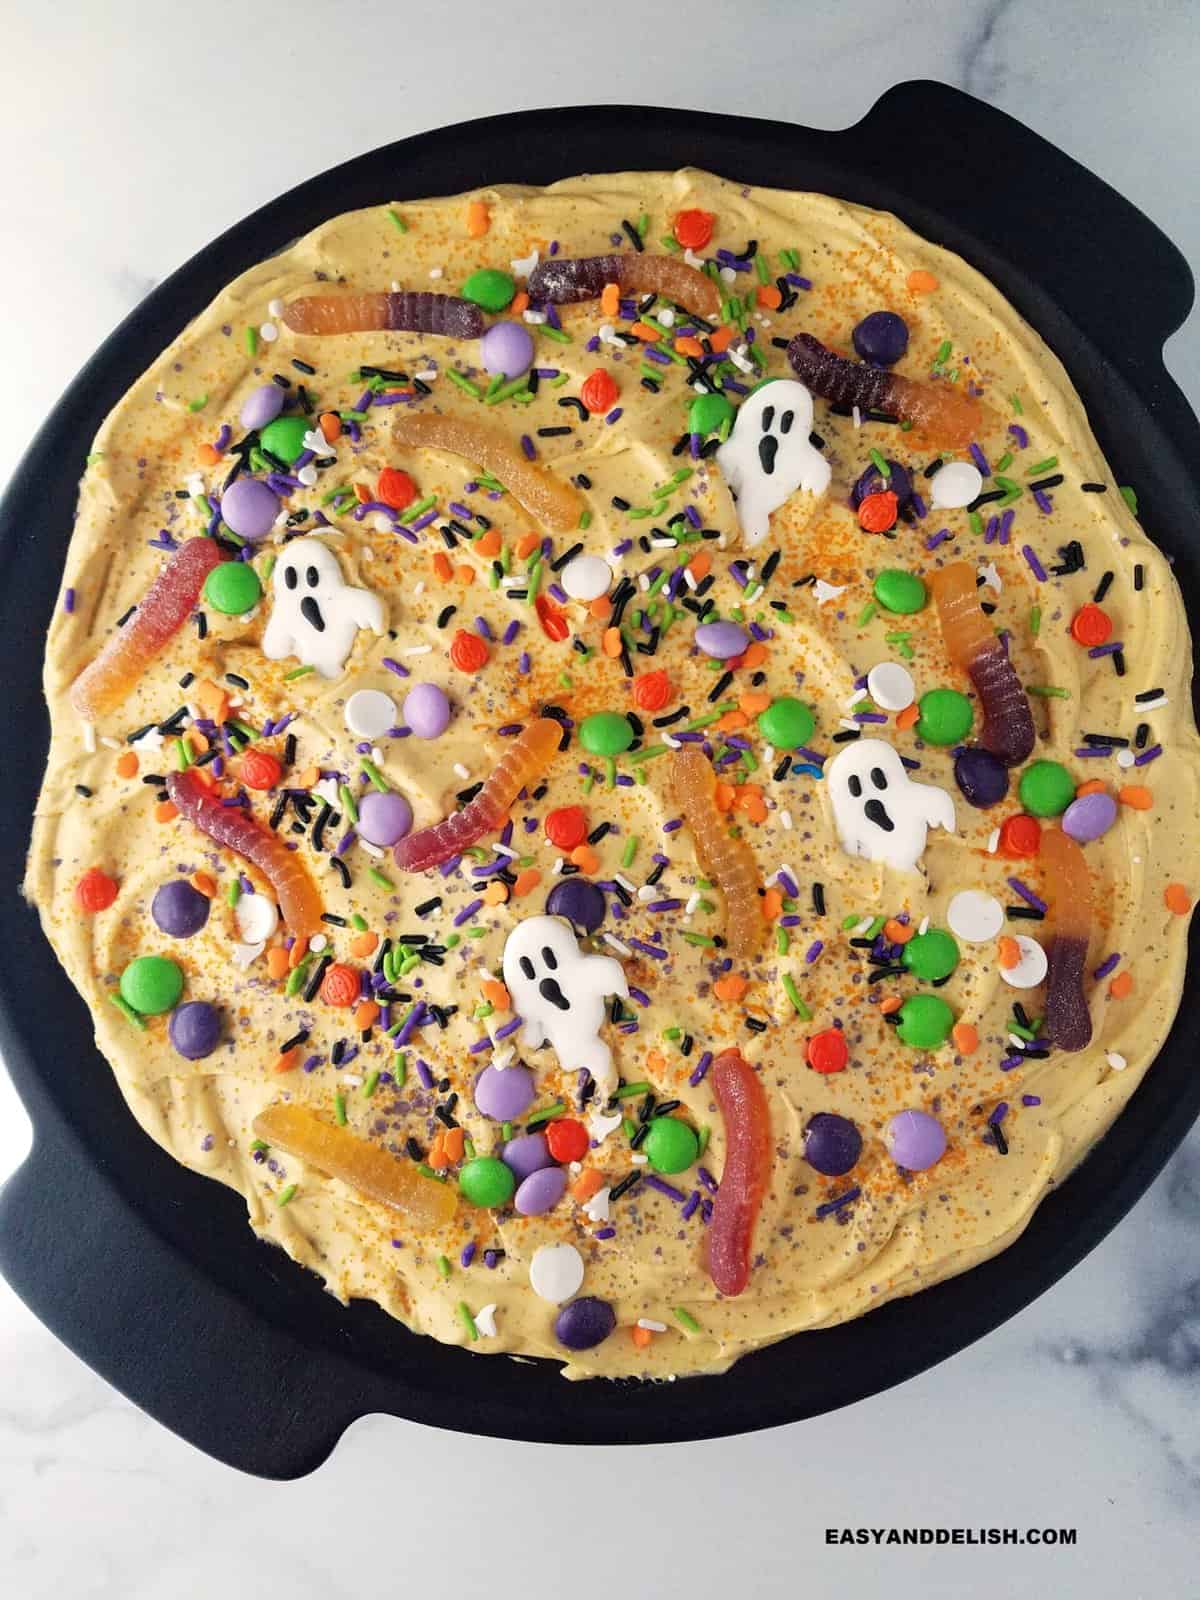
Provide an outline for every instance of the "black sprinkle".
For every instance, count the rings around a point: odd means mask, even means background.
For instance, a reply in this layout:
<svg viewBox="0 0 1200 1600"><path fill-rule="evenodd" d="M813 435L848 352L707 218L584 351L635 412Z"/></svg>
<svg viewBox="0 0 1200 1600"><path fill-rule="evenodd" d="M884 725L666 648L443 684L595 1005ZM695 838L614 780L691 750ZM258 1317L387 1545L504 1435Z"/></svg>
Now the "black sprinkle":
<svg viewBox="0 0 1200 1600"><path fill-rule="evenodd" d="M195 674L190 671L185 673L179 681L179 687L185 689L191 685L195 678Z"/></svg>
<svg viewBox="0 0 1200 1600"><path fill-rule="evenodd" d="M560 407L574 409L578 414L582 422L590 420L590 414L580 398L576 396L562 396L558 398L557 403Z"/></svg>
<svg viewBox="0 0 1200 1600"><path fill-rule="evenodd" d="M1100 604L1110 588L1115 576L1113 570L1108 570L1102 575L1093 597L1094 603Z"/></svg>
<svg viewBox="0 0 1200 1600"><path fill-rule="evenodd" d="M1081 491L1092 493L1100 493L1107 492L1107 485L1096 482L1085 482L1080 484Z"/></svg>
<svg viewBox="0 0 1200 1600"><path fill-rule="evenodd" d="M620 1198L635 1186L640 1181L641 1173L635 1169L611 1189L609 1196L610 1203Z"/></svg>
<svg viewBox="0 0 1200 1600"><path fill-rule="evenodd" d="M310 1036L310 1031L307 1027L303 1027L283 1043L279 1049L279 1055L287 1055L289 1051L306 1042ZM335 1056L335 1065L337 1059Z"/></svg>
<svg viewBox="0 0 1200 1600"><path fill-rule="evenodd" d="M1049 476L1030 483L1028 487L1031 492L1050 489L1059 486L1064 480L1062 473Z"/></svg>
<svg viewBox="0 0 1200 1600"><path fill-rule="evenodd" d="M570 561L584 549L581 541L575 543L550 563L550 570L556 573L561 572Z"/></svg>
<svg viewBox="0 0 1200 1600"><path fill-rule="evenodd" d="M1143 722L1138 725L1135 736L1135 744L1136 748L1141 749L1145 748L1149 738L1150 732L1150 728L1149 724Z"/></svg>
<svg viewBox="0 0 1200 1600"><path fill-rule="evenodd" d="M537 436L545 438L552 437L557 437L569 435L573 432L573 428L569 425L541 427L536 430Z"/></svg>
<svg viewBox="0 0 1200 1600"><path fill-rule="evenodd" d="M1141 591L1144 584L1144 567L1142 563L1137 563L1134 568L1133 581L1133 586L1136 591Z"/></svg>
<svg viewBox="0 0 1200 1600"><path fill-rule="evenodd" d="M832 742L841 743L851 741L861 737L861 731L857 730L843 730L832 736Z"/></svg>
<svg viewBox="0 0 1200 1600"><path fill-rule="evenodd" d="M269 825L273 830L277 829L282 821L287 808L288 798L286 789L279 794L269 820Z"/></svg>
<svg viewBox="0 0 1200 1600"><path fill-rule="evenodd" d="M341 927L347 926L347 919L339 915L332 913L325 912L320 915L320 920L330 925Z"/></svg>
<svg viewBox="0 0 1200 1600"><path fill-rule="evenodd" d="M719 677L707 696L708 701L715 704L723 695L733 680L732 672L726 671Z"/></svg>
<svg viewBox="0 0 1200 1600"><path fill-rule="evenodd" d="M1116 651L1111 657L1117 676L1122 677L1126 675L1126 662L1122 651Z"/></svg>
<svg viewBox="0 0 1200 1600"><path fill-rule="evenodd" d="M1135 703L1143 703L1158 699L1165 693L1163 687L1156 687L1139 693L1134 696Z"/></svg>
<svg viewBox="0 0 1200 1600"><path fill-rule="evenodd" d="M93 797L93 790L82 784L77 784L74 786L76 794L85 799Z"/></svg>
<svg viewBox="0 0 1200 1600"><path fill-rule="evenodd" d="M995 1144L998 1151L1001 1155L1007 1155L1009 1150L1007 1141L1000 1124L996 1123L992 1125L992 1132Z"/></svg>
<svg viewBox="0 0 1200 1600"><path fill-rule="evenodd" d="M303 991L303 997L306 1003L311 1003L318 993L326 971L333 961L332 953L324 952Z"/></svg>
<svg viewBox="0 0 1200 1600"><path fill-rule="evenodd" d="M819 916L824 916L826 912L824 885L815 881L812 886L812 896L814 911Z"/></svg>
<svg viewBox="0 0 1200 1600"><path fill-rule="evenodd" d="M317 369L309 364L298 358L292 358L291 363L293 368L309 376L315 375Z"/></svg>
<svg viewBox="0 0 1200 1600"><path fill-rule="evenodd" d="M337 872L344 888L348 889L351 885L351 875L349 869L340 856L334 855L331 859L331 864Z"/></svg>
<svg viewBox="0 0 1200 1600"><path fill-rule="evenodd" d="M415 907L415 914L419 917L424 917L429 915L440 907L442 903L442 896L436 896L423 902Z"/></svg>
<svg viewBox="0 0 1200 1600"><path fill-rule="evenodd" d="M773 779L776 781L782 781L788 774L791 764L791 758L790 754L784 756L779 762L773 773Z"/></svg>
<svg viewBox="0 0 1200 1600"><path fill-rule="evenodd" d="M439 629L444 628L457 609L456 605L450 604L443 608L438 616L436 625Z"/></svg>
<svg viewBox="0 0 1200 1600"><path fill-rule="evenodd" d="M1011 905L1006 908L1006 914L1010 920L1043 920L1045 914L1033 907L1022 905Z"/></svg>
<svg viewBox="0 0 1200 1600"><path fill-rule="evenodd" d="M747 1016L745 1023L747 1029L755 1033L764 1033L767 1029L767 1024L764 1020L751 1016Z"/></svg>
<svg viewBox="0 0 1200 1600"><path fill-rule="evenodd" d="M137 605L129 606L129 609L118 618L116 626L119 628L124 626L137 610Z"/></svg>

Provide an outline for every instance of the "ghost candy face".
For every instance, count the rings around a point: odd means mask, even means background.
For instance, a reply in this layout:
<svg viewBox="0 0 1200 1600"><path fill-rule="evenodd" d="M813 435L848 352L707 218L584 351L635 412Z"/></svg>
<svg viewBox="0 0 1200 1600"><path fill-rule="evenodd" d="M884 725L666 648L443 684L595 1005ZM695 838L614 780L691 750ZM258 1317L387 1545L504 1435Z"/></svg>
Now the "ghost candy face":
<svg viewBox="0 0 1200 1600"><path fill-rule="evenodd" d="M554 916L538 916L525 919L508 935L503 958L503 975L515 1010L523 1019L522 1043L531 1050L549 1043L565 1071L587 1069L595 1080L599 1094L606 1097L616 1087L617 1075L609 1047L599 1034L606 1015L605 999L612 994L627 998L628 990L623 968L614 958L583 953L567 920Z"/></svg>
<svg viewBox="0 0 1200 1600"><path fill-rule="evenodd" d="M379 597L345 584L337 558L324 544L313 538L301 538L286 545L273 571L273 611L262 641L263 654L273 660L294 656L329 679L341 673L360 629L367 628L380 635L384 628L384 609Z"/></svg>
<svg viewBox="0 0 1200 1600"><path fill-rule="evenodd" d="M861 739L845 746L826 769L826 781L840 843L847 853L909 872L915 868L925 848L928 827L942 827L951 832L955 830L955 812L952 797L942 788L912 781L895 749L880 739Z"/></svg>
<svg viewBox="0 0 1200 1600"><path fill-rule="evenodd" d="M747 547L760 543L769 532L769 516L799 488L818 496L827 490L832 472L828 463L809 441L814 411L809 389L795 380L772 380L758 387L739 408L731 436L719 449L715 456L736 501L738 518Z"/></svg>

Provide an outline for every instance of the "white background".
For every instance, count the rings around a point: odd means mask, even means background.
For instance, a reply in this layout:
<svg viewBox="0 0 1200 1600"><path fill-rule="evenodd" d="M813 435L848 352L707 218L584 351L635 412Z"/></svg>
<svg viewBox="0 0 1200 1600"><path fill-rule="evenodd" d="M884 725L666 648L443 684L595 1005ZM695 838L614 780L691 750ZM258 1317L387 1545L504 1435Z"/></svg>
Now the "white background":
<svg viewBox="0 0 1200 1600"><path fill-rule="evenodd" d="M296 1600L351 1600L377 1592L595 1596L664 1594L870 1596L1055 1594L1129 1600L1200 1593L1195 1557L1200 1521L1200 1143L1196 1137L1109 1241L1028 1312L941 1368L890 1394L813 1423L707 1445L616 1451L508 1445L373 1417L356 1424L321 1471L297 1485L260 1484L207 1461L139 1414L79 1364L0 1286L0 1593L18 1600L175 1600L266 1592ZM470 116L541 105L621 100L753 113L836 128L856 119L892 81L927 76L955 83L1021 117L1131 196L1200 262L1200 208L1196 204L1200 23L1188 0L915 3L764 0L537 5L298 0L275 4L7 4L1 8L0 149L4 151L0 482L81 361L151 286L234 220L314 172L394 138ZM827 1547L826 1526L1078 1526L1076 1549L890 1550ZM29 1139L21 1108L0 1072L0 1174L18 1164ZM1168 348L1168 362L1194 402L1200 399L1200 343L1196 317ZM796 1362L821 1359L801 1341Z"/></svg>

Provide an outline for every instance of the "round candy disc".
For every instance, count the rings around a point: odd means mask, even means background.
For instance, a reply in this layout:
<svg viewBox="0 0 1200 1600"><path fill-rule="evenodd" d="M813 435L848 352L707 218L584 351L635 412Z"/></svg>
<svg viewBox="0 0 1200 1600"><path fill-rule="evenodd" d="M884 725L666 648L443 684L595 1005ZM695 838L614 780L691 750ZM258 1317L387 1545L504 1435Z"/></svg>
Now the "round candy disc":
<svg viewBox="0 0 1200 1600"><path fill-rule="evenodd" d="M240 937L247 945L265 942L277 930L279 918L275 903L267 896L255 893L242 893L234 908L234 917Z"/></svg>
<svg viewBox="0 0 1200 1600"><path fill-rule="evenodd" d="M579 1251L569 1243L541 1245L535 1250L530 1262L529 1273L530 1284L536 1295L555 1304L560 1304L575 1294L582 1285L584 1276L584 1263Z"/></svg>
<svg viewBox="0 0 1200 1600"><path fill-rule="evenodd" d="M381 847L391 846L407 835L411 828L413 817L411 804L396 791L382 792L371 790L359 802L359 819L356 831L366 842Z"/></svg>
<svg viewBox="0 0 1200 1600"><path fill-rule="evenodd" d="M190 1060L201 1059L211 1054L219 1041L221 1028L220 1013L207 1001L191 1001L178 1006L172 1013L168 1027L170 1042L179 1054Z"/></svg>
<svg viewBox="0 0 1200 1600"><path fill-rule="evenodd" d="M730 620L699 624L694 631L694 643L705 654L714 659L731 659L744 653L750 641L749 635L742 626Z"/></svg>
<svg viewBox="0 0 1200 1600"><path fill-rule="evenodd" d="M546 909L548 914L565 917L581 933L594 933L604 921L607 907L603 892L592 882L579 875L557 880L547 896Z"/></svg>
<svg viewBox="0 0 1200 1600"><path fill-rule="evenodd" d="M657 1172L672 1174L684 1171L697 1160L699 1149L698 1136L688 1124L674 1117L668 1115L652 1119L642 1148Z"/></svg>
<svg viewBox="0 0 1200 1600"><path fill-rule="evenodd" d="M176 963L168 958L149 955L136 958L124 970L120 979L119 988L121 996L129 1006L142 1015L159 1015L172 1009L178 1002L182 994L184 981L182 971Z"/></svg>
<svg viewBox="0 0 1200 1600"><path fill-rule="evenodd" d="M506 1142L501 1149L501 1158L513 1173L518 1184L523 1183L532 1173L555 1166L555 1162L549 1150L546 1135L538 1131L530 1134L520 1135Z"/></svg>
<svg viewBox="0 0 1200 1600"><path fill-rule="evenodd" d="M491 1064L483 1069L475 1083L474 1094L475 1105L482 1114L499 1122L512 1121L522 1116L532 1102L536 1093L533 1072L524 1066L515 1065L502 1069Z"/></svg>
<svg viewBox="0 0 1200 1600"><path fill-rule="evenodd" d="M891 311L877 311L869 314L856 325L852 334L853 345L861 359L879 366L890 366L901 360L907 350L909 337L907 325L902 317Z"/></svg>
<svg viewBox="0 0 1200 1600"><path fill-rule="evenodd" d="M810 1037L806 1047L806 1058L810 1067L821 1074L832 1074L844 1070L848 1063L849 1053L843 1032L837 1028L828 1028Z"/></svg>
<svg viewBox="0 0 1200 1600"><path fill-rule="evenodd" d="M584 1124L573 1118L563 1117L550 1120L546 1132L546 1140L550 1153L556 1161L564 1163L583 1160L589 1148L589 1134Z"/></svg>
<svg viewBox="0 0 1200 1600"><path fill-rule="evenodd" d="M916 1110L907 1110L892 1116L883 1138L896 1165L911 1171L923 1171L934 1165L944 1153L946 1146L946 1135L940 1123L928 1113Z"/></svg>
<svg viewBox="0 0 1200 1600"><path fill-rule="evenodd" d="M515 1189L515 1179L512 1170L499 1158L491 1156L480 1156L466 1163L460 1170L459 1183L461 1194L472 1204L479 1207L494 1208L505 1205L512 1197Z"/></svg>
<svg viewBox="0 0 1200 1600"><path fill-rule="evenodd" d="M555 1322L555 1333L560 1344L569 1349L580 1350L594 1348L611 1334L616 1325L616 1316L609 1302L593 1296L586 1296L574 1301L560 1312Z"/></svg>
<svg viewBox="0 0 1200 1600"><path fill-rule="evenodd" d="M257 479L241 475L223 494L220 504L221 517L227 526L242 539L252 542L260 540L269 534L282 507L279 499L267 484Z"/></svg>
<svg viewBox="0 0 1200 1600"><path fill-rule="evenodd" d="M255 388L243 403L239 415L239 419L243 427L250 430L263 428L279 416L283 409L285 397L282 389L272 382Z"/></svg>
<svg viewBox="0 0 1200 1600"><path fill-rule="evenodd" d="M1039 942L1027 935L1016 935L1015 940L1020 953L1017 963L1007 967L1000 963L1000 973L1005 982L1016 989L1029 989L1037 987L1045 981L1048 969L1047 953Z"/></svg>
<svg viewBox="0 0 1200 1600"><path fill-rule="evenodd" d="M817 1171L826 1176L842 1176L856 1165L862 1151L862 1138L854 1123L845 1117L831 1113L818 1113L812 1117L804 1131L804 1159Z"/></svg>
<svg viewBox="0 0 1200 1600"><path fill-rule="evenodd" d="M947 910L947 922L954 935L965 943L976 944L985 943L998 936L1003 929L1005 921L1004 907L998 899L982 890L969 889L957 892L950 901Z"/></svg>
<svg viewBox="0 0 1200 1600"><path fill-rule="evenodd" d="M808 706L791 696L782 696L775 700L756 717L757 727L765 739L778 750L790 751L807 744L813 733L814 717Z"/></svg>
<svg viewBox="0 0 1200 1600"><path fill-rule="evenodd" d="M1008 768L996 755L982 747L968 747L955 757L954 774L957 785L968 803L979 809L986 809L1002 801L1008 792L1009 778Z"/></svg>
<svg viewBox="0 0 1200 1600"><path fill-rule="evenodd" d="M1041 829L1037 821L1032 817L1023 813L1019 813L1005 819L1001 826L998 847L999 853L1009 859L1031 858L1037 855L1040 847Z"/></svg>
<svg viewBox="0 0 1200 1600"><path fill-rule="evenodd" d="M311 426L309 418L302 414L277 417L260 432L260 441L262 448L291 466L305 450L304 440Z"/></svg>
<svg viewBox="0 0 1200 1600"><path fill-rule="evenodd" d="M1110 616L1096 604L1089 602L1080 608L1073 617L1070 626L1071 635L1077 643L1091 649L1106 642L1114 629Z"/></svg>
<svg viewBox="0 0 1200 1600"><path fill-rule="evenodd" d="M919 701L920 716L916 726L917 735L927 743L940 746L955 744L964 739L972 727L973 715L971 703L967 696L956 690L941 688L927 691Z"/></svg>
<svg viewBox="0 0 1200 1600"><path fill-rule="evenodd" d="M532 365L534 354L534 339L525 326L519 323L507 321L494 324L485 331L481 340L481 358L486 371L493 374L500 374L510 380L522 376Z"/></svg>
<svg viewBox="0 0 1200 1600"><path fill-rule="evenodd" d="M936 1049L945 1043L953 1027L954 1013L945 1001L934 995L912 995L904 1001L898 1013L900 1020L895 1032L903 1043L916 1049Z"/></svg>
<svg viewBox="0 0 1200 1600"><path fill-rule="evenodd" d="M151 904L151 915L158 927L171 937L186 938L198 933L206 924L210 909L210 900L184 879L175 879L162 884L156 891Z"/></svg>
<svg viewBox="0 0 1200 1600"><path fill-rule="evenodd" d="M252 610L261 598L262 592L260 580L253 567L241 561L223 561L209 573L204 586L204 598L215 611L229 615L242 615Z"/></svg>
<svg viewBox="0 0 1200 1600"><path fill-rule="evenodd" d="M349 696L345 704L343 715L348 729L361 738L373 740L384 736L396 721L396 706L390 695L375 689L357 690Z"/></svg>
<svg viewBox="0 0 1200 1600"><path fill-rule="evenodd" d="M918 933L903 946L901 961L906 968L925 981L936 982L951 975L958 965L959 955L957 946L952 936L943 930L930 927L925 933Z"/></svg>
<svg viewBox="0 0 1200 1600"><path fill-rule="evenodd" d="M903 665L892 662L881 662L871 669L867 676L867 689L871 699L883 712L897 712L905 710L915 699L915 686L912 676Z"/></svg>
<svg viewBox="0 0 1200 1600"><path fill-rule="evenodd" d="M500 312L510 304L516 293L516 283L511 274L502 270L491 268L481 268L472 273L462 285L460 293L463 298L490 312Z"/></svg>
<svg viewBox="0 0 1200 1600"><path fill-rule="evenodd" d="M1118 808L1116 800L1106 792L1094 792L1074 799L1062 815L1061 825L1064 833L1081 843L1090 842L1100 837L1112 827L1117 818Z"/></svg>
<svg viewBox="0 0 1200 1600"><path fill-rule="evenodd" d="M1050 817L1062 814L1074 799L1075 783L1069 771L1058 762L1043 759L1031 763L1021 775L1018 786L1019 797L1026 811L1036 817Z"/></svg>
<svg viewBox="0 0 1200 1600"><path fill-rule="evenodd" d="M889 611L898 614L912 614L920 611L927 603L928 593L925 583L919 576L900 569L884 569L874 580L873 593L877 603Z"/></svg>
<svg viewBox="0 0 1200 1600"><path fill-rule="evenodd" d="M533 1172L520 1183L514 1198L514 1207L519 1214L527 1216L541 1215L553 1209L564 1196L568 1176L562 1167L550 1165Z"/></svg>
<svg viewBox="0 0 1200 1600"><path fill-rule="evenodd" d="M616 712L599 712L586 717L579 726L579 741L589 753L604 757L615 756L627 750L633 742L635 737L633 728L626 717Z"/></svg>
<svg viewBox="0 0 1200 1600"><path fill-rule="evenodd" d="M696 396L690 403L688 415L688 431L692 433L708 434L719 430L726 421L731 421L735 414L732 404L723 393L705 393Z"/></svg>
<svg viewBox="0 0 1200 1600"><path fill-rule="evenodd" d="M403 703L403 719L416 736L425 739L439 738L448 726L451 713L450 700L440 687L431 683L421 683L413 687L407 694Z"/></svg>
<svg viewBox="0 0 1200 1600"><path fill-rule="evenodd" d="M930 495L931 505L937 509L953 509L967 506L980 494L983 484L983 477L977 466L969 462L954 461L943 465L935 474L932 480Z"/></svg>
<svg viewBox="0 0 1200 1600"><path fill-rule="evenodd" d="M612 570L606 561L595 555L579 554L566 564L559 576L560 585L571 598L581 602L589 602L607 594L612 582Z"/></svg>

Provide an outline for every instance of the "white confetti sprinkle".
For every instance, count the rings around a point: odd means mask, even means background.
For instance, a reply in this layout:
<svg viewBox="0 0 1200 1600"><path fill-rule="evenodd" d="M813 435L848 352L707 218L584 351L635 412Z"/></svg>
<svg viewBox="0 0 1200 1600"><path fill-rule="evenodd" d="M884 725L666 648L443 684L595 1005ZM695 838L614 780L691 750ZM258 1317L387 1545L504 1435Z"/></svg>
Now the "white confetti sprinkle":
<svg viewBox="0 0 1200 1600"><path fill-rule="evenodd" d="M259 329L260 336L265 342L270 343L275 341L278 337L278 328L273 322L264 322Z"/></svg>
<svg viewBox="0 0 1200 1600"><path fill-rule="evenodd" d="M539 260L539 251L535 248L527 257L510 259L510 266L514 274L527 277L531 274L538 264Z"/></svg>
<svg viewBox="0 0 1200 1600"><path fill-rule="evenodd" d="M261 948L278 927L279 917L274 902L267 896L255 893L242 893L234 908L234 917L241 939L248 944L257 943Z"/></svg>
<svg viewBox="0 0 1200 1600"><path fill-rule="evenodd" d="M610 1212L609 1202L610 1190L607 1186L599 1190L585 1202L582 1209L592 1222L605 1222L609 1220Z"/></svg>
<svg viewBox="0 0 1200 1600"><path fill-rule="evenodd" d="M470 771L463 763L455 763L453 769L457 776L465 780L470 778Z"/></svg>
<svg viewBox="0 0 1200 1600"><path fill-rule="evenodd" d="M235 965L241 968L248 968L262 953L265 947L263 941L251 944L235 943L232 948L232 958Z"/></svg>
<svg viewBox="0 0 1200 1600"><path fill-rule="evenodd" d="M667 1332L667 1324L648 1318L638 1318L637 1327L656 1333Z"/></svg>
<svg viewBox="0 0 1200 1600"><path fill-rule="evenodd" d="M309 949L318 953L326 948L328 944L328 937L322 933L317 933L310 938Z"/></svg>
<svg viewBox="0 0 1200 1600"><path fill-rule="evenodd" d="M625 944L613 934L606 932L603 937L606 944L620 955L627 958L632 955L632 951L630 947Z"/></svg>
<svg viewBox="0 0 1200 1600"><path fill-rule="evenodd" d="M1134 751L1127 749L1119 749L1116 754L1117 763L1122 768L1127 769L1134 766L1136 758Z"/></svg>
<svg viewBox="0 0 1200 1600"><path fill-rule="evenodd" d="M474 1314L475 1326L482 1337L494 1337L496 1333L495 1316L497 1309L496 1303L489 1303Z"/></svg>
<svg viewBox="0 0 1200 1600"><path fill-rule="evenodd" d="M823 605L841 596L845 591L847 585L834 585L821 578L817 578L812 587L812 591L819 605Z"/></svg>
<svg viewBox="0 0 1200 1600"><path fill-rule="evenodd" d="M1119 1072L1125 1070L1128 1064L1126 1058L1118 1052L1114 1051L1106 1052L1106 1059L1107 1063L1112 1070Z"/></svg>

